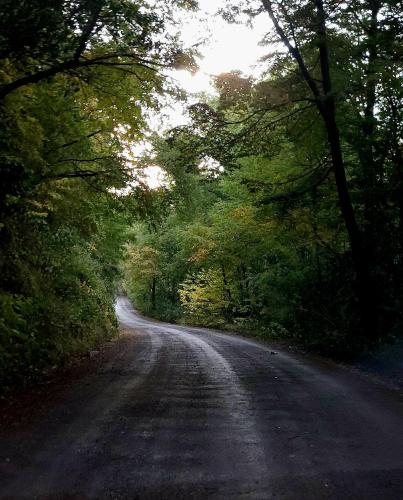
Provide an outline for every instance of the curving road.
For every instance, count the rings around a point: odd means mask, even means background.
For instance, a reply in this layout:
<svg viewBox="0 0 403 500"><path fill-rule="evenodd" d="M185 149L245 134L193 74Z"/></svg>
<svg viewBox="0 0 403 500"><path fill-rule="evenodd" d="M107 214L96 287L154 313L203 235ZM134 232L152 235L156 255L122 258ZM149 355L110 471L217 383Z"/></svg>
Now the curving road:
<svg viewBox="0 0 403 500"><path fill-rule="evenodd" d="M255 341L214 331L169 325L142 318L134 312L126 298L120 297L115 308L121 324L130 333L119 341L122 346L93 373L76 382L23 430L11 429L0 436L0 498L72 498L235 499L403 499L403 400L401 395L333 364L286 352Z"/></svg>

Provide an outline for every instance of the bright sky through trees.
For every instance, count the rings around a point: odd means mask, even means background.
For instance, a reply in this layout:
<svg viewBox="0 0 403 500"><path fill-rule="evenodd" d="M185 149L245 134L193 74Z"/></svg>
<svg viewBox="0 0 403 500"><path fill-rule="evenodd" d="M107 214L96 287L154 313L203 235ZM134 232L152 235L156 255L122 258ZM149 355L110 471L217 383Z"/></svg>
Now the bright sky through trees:
<svg viewBox="0 0 403 500"><path fill-rule="evenodd" d="M0 151L0 381L32 380L44 370L62 363L71 355L87 352L112 336L117 326L113 305L119 281L124 279L138 309L166 321L191 321L198 325L241 329L304 343L308 348L336 355L356 353L401 336L403 329L403 88L401 84L403 33L402 0L163 0L0 0L0 110L2 127Z"/></svg>
<svg viewBox="0 0 403 500"><path fill-rule="evenodd" d="M246 74L255 74L260 72L257 66L258 59L267 53L267 47L260 46L259 42L268 29L269 21L268 16L263 15L258 17L252 29L243 24L229 24L220 17L215 15L219 8L223 7L225 2L221 0L217 1L211 0L200 0L200 14L197 16L187 13L182 22L181 37L186 47L195 44L195 40L207 38L207 42L199 47L202 58L199 62L200 71L193 75L185 71L176 72L175 77L187 92L212 92L211 75L216 75L234 70L239 70ZM205 15L209 15L208 25L199 20Z"/></svg>
<svg viewBox="0 0 403 500"><path fill-rule="evenodd" d="M230 24L217 15L218 10L226 5L224 0L199 0L199 13L182 12L180 32L184 47L189 47L200 41L202 42L198 48L201 57L198 61L199 69L196 73L192 74L188 71L171 71L171 77L190 95L187 103L175 102L168 104L160 113L150 115L150 125L152 129L159 130L181 125L187 122L186 107L193 100L191 95L203 92L214 93L212 78L217 75L235 70L239 70L246 75L259 75L262 69L258 60L267 53L267 47L263 47L259 43L268 29L270 23L267 15L262 15L257 17L252 28L242 24ZM161 169L155 166L145 169L145 180L151 188L158 187L163 177ZM137 153L143 149L134 147ZM208 15L208 21L204 20ZM162 121L161 115L165 115Z"/></svg>

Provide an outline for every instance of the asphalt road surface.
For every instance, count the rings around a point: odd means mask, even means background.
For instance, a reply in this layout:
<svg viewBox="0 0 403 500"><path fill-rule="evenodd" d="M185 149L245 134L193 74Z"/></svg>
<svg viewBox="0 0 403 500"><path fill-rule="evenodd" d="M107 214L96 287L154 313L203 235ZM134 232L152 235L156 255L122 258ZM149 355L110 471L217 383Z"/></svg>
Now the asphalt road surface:
<svg viewBox="0 0 403 500"><path fill-rule="evenodd" d="M0 436L0 498L52 498L84 499L88 498L217 499L403 499L403 402L401 394L330 363L322 362L241 337L208 330L174 326L142 318L133 311L128 300L122 297L117 301L117 315L128 334L118 341L112 354L91 373L73 383L38 416L34 411L25 428L11 428Z"/></svg>

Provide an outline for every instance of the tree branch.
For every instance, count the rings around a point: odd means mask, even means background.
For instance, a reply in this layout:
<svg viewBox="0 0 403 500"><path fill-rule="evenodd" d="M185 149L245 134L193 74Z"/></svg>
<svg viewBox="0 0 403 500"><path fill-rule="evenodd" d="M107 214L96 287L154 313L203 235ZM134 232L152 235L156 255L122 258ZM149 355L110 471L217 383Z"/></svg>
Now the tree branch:
<svg viewBox="0 0 403 500"><path fill-rule="evenodd" d="M166 66L140 57L135 54L125 53L111 53L91 59L85 59L83 58L78 60L72 59L64 62L52 67L22 77L0 87L0 100L5 98L9 94L17 89L27 85L37 83L44 80L66 71L100 65L120 66L124 63L120 61L106 63L109 61L119 58L130 58L134 60L133 64L143 67L152 71L156 71L156 68L150 66Z"/></svg>
<svg viewBox="0 0 403 500"><path fill-rule="evenodd" d="M272 7L272 2L269 0L262 0L263 6L268 13L276 31L281 40L297 63L303 77L313 94L319 108L323 108L321 93L307 67L297 46L293 46L280 24L276 16Z"/></svg>
<svg viewBox="0 0 403 500"><path fill-rule="evenodd" d="M72 146L88 138L90 138L102 132L104 130L100 129L98 130L93 132L89 134L84 137L82 137L61 145L57 147L47 151L45 152L48 154L58 150L59 149L67 148Z"/></svg>
<svg viewBox="0 0 403 500"><path fill-rule="evenodd" d="M110 160L115 158L112 156L100 156L102 157L97 157L88 159L72 158L61 159L56 163L76 162L87 162L85 163L94 162L98 162L102 160Z"/></svg>
<svg viewBox="0 0 403 500"><path fill-rule="evenodd" d="M274 202L289 202L293 200L297 199L316 188L320 186L329 176L333 169L329 166L323 174L323 175L316 179L314 183L310 185L303 189L292 191L287 193L283 193L263 198L260 202L261 205L265 205Z"/></svg>
<svg viewBox="0 0 403 500"><path fill-rule="evenodd" d="M85 50L88 42L99 18L99 16L104 4L104 1L98 0L95 4L95 8L90 17L88 24L84 28L81 35L77 48L74 55L74 60L78 61Z"/></svg>

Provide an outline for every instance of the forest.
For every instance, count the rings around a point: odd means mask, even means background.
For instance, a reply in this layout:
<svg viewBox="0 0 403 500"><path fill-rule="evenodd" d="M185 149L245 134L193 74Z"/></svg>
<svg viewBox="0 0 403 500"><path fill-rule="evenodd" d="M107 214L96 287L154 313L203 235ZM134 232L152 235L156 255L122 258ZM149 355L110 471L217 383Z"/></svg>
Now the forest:
<svg viewBox="0 0 403 500"><path fill-rule="evenodd" d="M215 93L200 93L188 104L188 122L158 132L149 125L149 112L158 117L164 99L186 103L186 95L170 78L169 71L197 72L199 46L185 46L179 37L181 12L198 14L197 1L109 0L0 0L0 378L4 386L36 379L77 354L87 352L118 333L113 301L124 290L141 313L166 321L242 332L264 338L286 340L332 357L348 357L403 336L403 20L401 0L256 0L251 2L228 0L218 13L226 22L253 25L262 16L267 19L267 33L261 43L266 49L263 72L258 78L235 70L213 76ZM162 182L152 188L144 179L144 172L156 165L164 174ZM149 145L135 159L127 153L132 146L146 141Z"/></svg>

